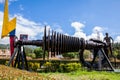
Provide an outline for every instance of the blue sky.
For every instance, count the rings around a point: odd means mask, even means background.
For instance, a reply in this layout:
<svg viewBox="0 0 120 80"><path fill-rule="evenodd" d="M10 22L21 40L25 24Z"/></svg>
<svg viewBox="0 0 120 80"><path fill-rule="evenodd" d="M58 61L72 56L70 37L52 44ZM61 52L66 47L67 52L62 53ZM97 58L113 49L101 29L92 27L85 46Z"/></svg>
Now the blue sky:
<svg viewBox="0 0 120 80"><path fill-rule="evenodd" d="M43 33L43 26L46 25L50 28L62 33L73 36L79 37L83 37L86 39L91 38L95 38L95 37L97 34L96 30L99 31L101 38L101 40L104 36L105 32L107 32L117 41L119 41L120 39L120 0L9 0L9 13L11 18L12 18L16 16L18 20L17 21L17 32L19 33L15 33L18 35L22 33L26 33L30 35L30 39L40 39L36 37L42 37ZM0 11L2 15L4 8L4 0L0 0ZM30 32L29 34L30 29L34 29L37 31ZM1 21L2 24L2 18L0 21ZM0 17L1 19L2 17L2 16ZM2 27L1 24L0 27ZM28 31L24 31L26 30L28 30ZM40 33L39 31L40 29Z"/></svg>

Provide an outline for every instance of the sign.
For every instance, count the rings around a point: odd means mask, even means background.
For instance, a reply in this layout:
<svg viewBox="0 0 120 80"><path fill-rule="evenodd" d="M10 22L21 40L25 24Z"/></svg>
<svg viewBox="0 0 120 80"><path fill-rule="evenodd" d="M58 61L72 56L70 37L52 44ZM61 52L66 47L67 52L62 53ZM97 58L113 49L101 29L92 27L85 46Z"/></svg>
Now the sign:
<svg viewBox="0 0 120 80"><path fill-rule="evenodd" d="M20 34L20 40L24 41L22 40L28 40L28 34Z"/></svg>

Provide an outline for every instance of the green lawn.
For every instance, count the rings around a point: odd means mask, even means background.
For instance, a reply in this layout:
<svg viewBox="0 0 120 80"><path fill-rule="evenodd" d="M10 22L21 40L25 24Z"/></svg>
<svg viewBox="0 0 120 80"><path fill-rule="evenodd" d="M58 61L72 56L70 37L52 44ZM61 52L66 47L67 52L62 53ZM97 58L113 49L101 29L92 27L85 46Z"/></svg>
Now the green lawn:
<svg viewBox="0 0 120 80"><path fill-rule="evenodd" d="M0 65L0 80L55 80L55 79L42 75L39 74L35 72L29 72L24 70L20 70L15 68L4 66L5 65Z"/></svg>
<svg viewBox="0 0 120 80"><path fill-rule="evenodd" d="M100 72L96 71L90 71L92 72L83 71L75 71L77 72L65 73L61 73L55 72L57 73L40 73L40 74L48 77L48 76L53 78L57 80L120 80L120 73L108 72L102 72L98 71Z"/></svg>
<svg viewBox="0 0 120 80"><path fill-rule="evenodd" d="M88 71L90 72L86 71L79 71L67 73L57 73L59 72L51 73L42 73L30 72L23 70L16 69L11 67L3 66L5 65L0 65L0 80L120 80L120 73L109 72L105 72L91 71L92 72Z"/></svg>

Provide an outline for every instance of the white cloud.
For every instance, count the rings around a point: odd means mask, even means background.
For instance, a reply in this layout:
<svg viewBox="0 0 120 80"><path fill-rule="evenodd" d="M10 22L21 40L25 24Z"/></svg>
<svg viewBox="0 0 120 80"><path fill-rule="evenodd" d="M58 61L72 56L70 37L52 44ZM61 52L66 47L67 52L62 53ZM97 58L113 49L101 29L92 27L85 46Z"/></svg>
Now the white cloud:
<svg viewBox="0 0 120 80"><path fill-rule="evenodd" d="M75 30L76 31L78 32L83 30L81 29L86 26L85 25L79 22L72 22L71 25Z"/></svg>
<svg viewBox="0 0 120 80"><path fill-rule="evenodd" d="M120 36L117 36L114 41L116 44L116 42L120 43Z"/></svg>
<svg viewBox="0 0 120 80"><path fill-rule="evenodd" d="M91 34L89 35L85 35L87 34L83 32L83 27L84 29L85 25L79 22L72 22L71 25L75 30L75 32L73 36L81 38L85 38L83 39L88 40L92 38L97 39L99 38L97 37L99 37L101 41L104 37L103 33L102 33L104 29L103 28L99 26L95 26L93 29Z"/></svg>
<svg viewBox="0 0 120 80"><path fill-rule="evenodd" d="M2 4L6 1L4 0L0 0L0 4L1 2ZM14 2L19 0L9 0L7 1Z"/></svg>
<svg viewBox="0 0 120 80"><path fill-rule="evenodd" d="M102 32L103 30L103 28L99 26L95 26L93 29L93 32Z"/></svg>
<svg viewBox="0 0 120 80"><path fill-rule="evenodd" d="M75 32L73 36L86 39L86 34L82 32Z"/></svg>
<svg viewBox="0 0 120 80"><path fill-rule="evenodd" d="M93 31L90 36L89 34L87 37L87 39L89 39L91 38L103 40L104 37L103 32L104 29L103 28L99 26L95 26L92 31Z"/></svg>
<svg viewBox="0 0 120 80"><path fill-rule="evenodd" d="M6 1L4 0L0 0L0 3L4 3Z"/></svg>
<svg viewBox="0 0 120 80"><path fill-rule="evenodd" d="M105 28L100 26L96 26L90 31L92 31L90 35L85 35L87 34L83 32L83 27L84 29L85 25L79 22L72 22L71 25L75 30L75 32L73 36L81 38L85 38L83 39L88 40L92 38L94 39L98 39L103 40L105 36L104 37L103 31L107 29ZM114 40L115 44L116 42L120 43L120 36L117 36Z"/></svg>
<svg viewBox="0 0 120 80"><path fill-rule="evenodd" d="M31 21L25 18L24 18L20 15L15 15L17 18L16 31L16 36L20 37L18 36L21 34L28 34L29 36L28 35L29 39L38 39L42 38L44 30L44 26L42 24L34 22L35 21ZM0 30L0 37L1 35L2 28L2 24L3 18L2 20L3 16L3 12L0 12L0 24L1 22L0 27L1 25ZM2 38L4 39L0 39L0 43L4 43L8 44L9 42L9 38ZM49 28L51 27L49 26L47 26L47 31L48 29ZM39 36L39 38L36 37Z"/></svg>
<svg viewBox="0 0 120 80"><path fill-rule="evenodd" d="M28 34L29 35L29 39L37 39L38 34L40 36L41 34L41 37L44 31L44 26L42 24L34 22L35 21L31 21L27 19L26 19L19 15L16 15L17 19L16 32L17 36L19 36L19 34ZM46 26L49 27L51 26ZM40 39L39 37L38 39Z"/></svg>
<svg viewBox="0 0 120 80"><path fill-rule="evenodd" d="M85 26L85 25L79 22L72 22L71 25L75 30L75 32L73 36L86 39L86 35L83 31L82 28L86 27Z"/></svg>

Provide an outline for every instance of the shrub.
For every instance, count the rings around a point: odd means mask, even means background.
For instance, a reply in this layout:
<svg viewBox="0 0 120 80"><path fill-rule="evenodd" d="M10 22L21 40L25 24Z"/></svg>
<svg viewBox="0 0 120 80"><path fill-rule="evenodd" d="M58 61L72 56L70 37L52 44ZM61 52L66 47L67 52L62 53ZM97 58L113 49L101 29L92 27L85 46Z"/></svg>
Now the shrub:
<svg viewBox="0 0 120 80"><path fill-rule="evenodd" d="M38 63L34 63L32 68L34 71L38 71L36 70L40 68L40 64Z"/></svg>
<svg viewBox="0 0 120 80"><path fill-rule="evenodd" d="M31 57L33 59L37 58L36 57L35 53L29 53L25 56Z"/></svg>
<svg viewBox="0 0 120 80"><path fill-rule="evenodd" d="M74 52L70 52L68 53L63 54L62 53L63 57L71 58L75 58L75 56L76 56Z"/></svg>
<svg viewBox="0 0 120 80"><path fill-rule="evenodd" d="M28 62L28 65L29 69L33 69L32 68L34 64L32 62Z"/></svg>
<svg viewBox="0 0 120 80"><path fill-rule="evenodd" d="M45 70L43 71L48 72L56 72L54 71L63 72L68 72L75 71L81 68L81 67L80 63L69 63L65 64L63 63L59 64L55 63L47 62L44 64Z"/></svg>
<svg viewBox="0 0 120 80"><path fill-rule="evenodd" d="M0 64L5 64L6 62L6 60L0 60Z"/></svg>
<svg viewBox="0 0 120 80"><path fill-rule="evenodd" d="M55 67L51 65L54 65L50 62L46 62L46 64L45 62L43 66L45 67L45 70L43 71L48 72L53 72L54 68Z"/></svg>
<svg viewBox="0 0 120 80"><path fill-rule="evenodd" d="M5 64L5 65L9 65L8 64L9 61L6 61Z"/></svg>
<svg viewBox="0 0 120 80"><path fill-rule="evenodd" d="M61 72L65 72L66 70L66 65L62 63L61 63L59 67L59 70L57 71Z"/></svg>
<svg viewBox="0 0 120 80"><path fill-rule="evenodd" d="M35 62L35 63L32 62L28 62L28 65L29 69L33 70L34 71L38 71L36 70L40 68L40 63Z"/></svg>
<svg viewBox="0 0 120 80"><path fill-rule="evenodd" d="M76 71L76 70L80 69L81 65L77 63L70 63L66 64L66 72Z"/></svg>
<svg viewBox="0 0 120 80"><path fill-rule="evenodd" d="M81 64L79 63L74 62L68 63L61 62L61 63L57 61L54 61L50 62L46 62L43 64L43 68L42 66L40 70L40 63L38 62L28 62L28 66L29 70L33 71L37 71L39 69L40 72L58 72L56 71L61 72L70 72L75 71L81 69ZM6 64L8 64L8 61L6 61Z"/></svg>
<svg viewBox="0 0 120 80"><path fill-rule="evenodd" d="M117 59L120 59L120 54L118 54L117 57Z"/></svg>

